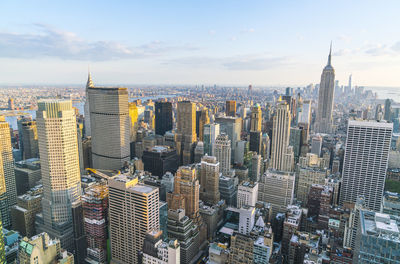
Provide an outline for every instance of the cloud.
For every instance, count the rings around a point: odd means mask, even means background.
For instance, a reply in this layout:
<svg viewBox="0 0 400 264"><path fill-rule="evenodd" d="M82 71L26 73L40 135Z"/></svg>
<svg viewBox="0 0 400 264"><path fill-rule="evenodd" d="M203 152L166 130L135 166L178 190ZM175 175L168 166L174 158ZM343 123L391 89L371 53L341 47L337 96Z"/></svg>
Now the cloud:
<svg viewBox="0 0 400 264"><path fill-rule="evenodd" d="M255 31L255 29L253 28L249 28L239 31L243 34L244 33L254 33Z"/></svg>
<svg viewBox="0 0 400 264"><path fill-rule="evenodd" d="M31 34L21 34L0 32L0 57L9 58L33 58L52 57L64 59L77 60L104 61L122 59L143 58L151 56L159 56L173 50L192 50L196 48L189 45L177 46L169 46L160 41L155 41L135 47L131 47L114 41L88 41L78 37L75 33L58 30L46 25L40 24L34 24L35 28L38 29L39 33Z"/></svg>
<svg viewBox="0 0 400 264"><path fill-rule="evenodd" d="M210 29L208 33L210 34L208 35L215 35L216 33L216 31L212 29L211 30Z"/></svg>
<svg viewBox="0 0 400 264"><path fill-rule="evenodd" d="M171 64L198 68L211 67L209 66L219 67L227 70L236 71L240 70L245 71L260 71L270 69L270 68L288 64L287 58L283 57L270 57L263 54L251 54L249 55L243 55L228 57L194 57L196 56L186 57L166 61L162 64L168 65L172 65Z"/></svg>

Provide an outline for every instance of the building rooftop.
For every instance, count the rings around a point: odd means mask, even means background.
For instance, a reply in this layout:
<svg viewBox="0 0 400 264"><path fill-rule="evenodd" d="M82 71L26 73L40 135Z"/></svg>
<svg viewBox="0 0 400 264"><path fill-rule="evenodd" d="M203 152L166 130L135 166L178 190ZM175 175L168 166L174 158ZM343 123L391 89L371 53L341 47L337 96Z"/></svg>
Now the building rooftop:
<svg viewBox="0 0 400 264"><path fill-rule="evenodd" d="M363 235L376 237L382 239L400 242L400 218L392 215L384 214L371 211L362 210L360 213L361 230Z"/></svg>

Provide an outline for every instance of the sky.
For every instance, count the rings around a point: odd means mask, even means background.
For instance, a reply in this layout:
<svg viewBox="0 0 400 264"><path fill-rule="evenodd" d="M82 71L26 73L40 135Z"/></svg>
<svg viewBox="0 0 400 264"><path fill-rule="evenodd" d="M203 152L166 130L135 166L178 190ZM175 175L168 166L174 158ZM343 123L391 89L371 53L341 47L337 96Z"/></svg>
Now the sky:
<svg viewBox="0 0 400 264"><path fill-rule="evenodd" d="M34 1L2 0L0 4L0 84L85 84L89 67L95 84L199 84L271 86L304 85L311 83L319 83L322 69L326 65L330 42L333 42L332 63L336 73L336 79L346 85L349 74L353 74L353 84L369 86L400 86L400 1L338 0L248 1L225 0L179 1L117 1L88 0L74 1Z"/></svg>

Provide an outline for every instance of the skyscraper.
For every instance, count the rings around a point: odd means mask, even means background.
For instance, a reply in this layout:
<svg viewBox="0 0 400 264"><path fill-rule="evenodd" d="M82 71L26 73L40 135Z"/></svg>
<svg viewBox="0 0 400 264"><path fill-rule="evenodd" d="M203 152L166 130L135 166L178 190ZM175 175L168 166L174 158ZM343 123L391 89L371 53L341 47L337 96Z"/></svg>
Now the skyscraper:
<svg viewBox="0 0 400 264"><path fill-rule="evenodd" d="M389 152L393 127L393 123L389 123L370 121L365 121L349 120L348 125L347 136L342 174L342 186L340 194L340 204L347 202L351 202L355 203L359 197L364 197L365 201L365 206L367 209L379 211L382 199L388 164Z"/></svg>
<svg viewBox="0 0 400 264"><path fill-rule="evenodd" d="M201 187L200 194L200 199L206 203L212 205L216 204L220 201L219 184L219 163L215 157L206 155L202 158L199 171L200 187Z"/></svg>
<svg viewBox="0 0 400 264"><path fill-rule="evenodd" d="M386 99L385 101L384 112L384 120L389 121L387 122L391 122L391 110L392 112L391 105L391 101L390 99Z"/></svg>
<svg viewBox="0 0 400 264"><path fill-rule="evenodd" d="M200 111L200 115L198 125L199 126L195 128L198 130L198 133L196 133L198 136L200 141L203 141L204 137L204 126L210 123L210 119L208 114L208 110L209 109L205 108Z"/></svg>
<svg viewBox="0 0 400 264"><path fill-rule="evenodd" d="M204 143L204 153L209 155L213 155L212 151L213 147L214 144L217 137L220 133L220 126L218 123L214 123L212 124L206 124L204 127L203 141Z"/></svg>
<svg viewBox="0 0 400 264"><path fill-rule="evenodd" d="M227 100L226 103L226 110L225 112L226 116L230 116L235 117L236 115L236 101L234 100Z"/></svg>
<svg viewBox="0 0 400 264"><path fill-rule="evenodd" d="M158 135L164 136L165 132L172 130L173 126L172 113L172 106L171 102L156 102L155 105L155 133Z"/></svg>
<svg viewBox="0 0 400 264"><path fill-rule="evenodd" d="M177 124L176 143L176 147L180 162L180 164L185 165L190 164L192 161L193 143L197 140L196 129L196 104L189 101L182 101L178 102L177 111Z"/></svg>
<svg viewBox="0 0 400 264"><path fill-rule="evenodd" d="M286 156L290 154L290 150L289 146L290 140L290 129L291 117L289 109L289 105L284 101L281 101L277 106L276 113L273 119L272 145L271 152L271 167L276 170L284 171L288 171L292 170L293 165L294 161L290 161L286 162ZM292 152L293 155L293 149Z"/></svg>
<svg viewBox="0 0 400 264"><path fill-rule="evenodd" d="M333 123L332 116L334 101L334 91L335 71L331 64L331 48L328 58L328 62L323 71L321 76L321 80L319 89L318 106L316 116L315 131L322 133L332 133L332 127Z"/></svg>
<svg viewBox="0 0 400 264"><path fill-rule="evenodd" d="M39 155L38 142L37 128L36 121L24 121L26 122L21 122L21 130L23 131L18 131L22 134L21 138L23 142L23 159L38 158Z"/></svg>
<svg viewBox="0 0 400 264"><path fill-rule="evenodd" d="M37 226L38 232L47 232L50 236L60 239L62 247L68 250L73 249L74 243L72 220L72 204L80 199L81 191L80 173L76 123L76 117L70 100L50 100L42 100L38 102L37 120L42 179L44 192L43 191L42 206L43 209L42 216L37 218Z"/></svg>
<svg viewBox="0 0 400 264"><path fill-rule="evenodd" d="M14 166L14 162L13 158L11 141L10 126L5 120L5 116L0 116L0 153L2 161L2 165L0 168L1 174L0 185L3 185L3 182L5 182L5 194L0 194L0 208L3 226L7 228L11 225L10 216L10 208L17 203L17 193L15 177ZM4 187L0 187L1 190Z"/></svg>
<svg viewBox="0 0 400 264"><path fill-rule="evenodd" d="M91 76L90 71L88 74L88 78L85 92L86 98L84 106L84 119L85 135L86 137L91 136L90 114L89 99L89 95L88 90L89 86L90 88L94 87Z"/></svg>
<svg viewBox="0 0 400 264"><path fill-rule="evenodd" d="M168 193L167 196L168 208L171 209L176 210L181 208L185 210L186 215L197 223L199 223L200 219L199 210L199 192L200 188L199 183L196 176L196 169L186 166L181 166L178 170L175 177L174 188L174 193Z"/></svg>
<svg viewBox="0 0 400 264"><path fill-rule="evenodd" d="M112 263L131 264L138 264L138 252L142 249L143 243L147 233L153 231L158 231L160 227L159 224L159 189L155 187L138 183L138 179L127 175L121 174L108 180L109 188L109 210L111 253Z"/></svg>
<svg viewBox="0 0 400 264"><path fill-rule="evenodd" d="M128 100L128 93L127 88L90 87L88 87L88 91L90 112L90 121L92 141L92 149L93 167L97 169L120 169L124 164L130 160L130 126Z"/></svg>
<svg viewBox="0 0 400 264"><path fill-rule="evenodd" d="M231 142L226 134L223 133L218 136L213 147L213 151L214 155L219 163L219 168L221 173L225 176L229 174L231 162Z"/></svg>
<svg viewBox="0 0 400 264"><path fill-rule="evenodd" d="M252 132L261 131L262 127L262 115L261 108L259 104L256 104L251 110L251 116L250 131Z"/></svg>

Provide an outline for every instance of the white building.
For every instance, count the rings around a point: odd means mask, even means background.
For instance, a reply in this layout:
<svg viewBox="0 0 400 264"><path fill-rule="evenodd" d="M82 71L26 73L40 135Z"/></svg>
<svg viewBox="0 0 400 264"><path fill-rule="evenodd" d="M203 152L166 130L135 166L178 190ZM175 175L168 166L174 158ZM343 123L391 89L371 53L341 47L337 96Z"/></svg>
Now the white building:
<svg viewBox="0 0 400 264"><path fill-rule="evenodd" d="M225 176L229 174L231 162L231 142L229 139L227 134L222 133L217 137L214 145L213 146L213 152L218 161L220 166L219 167L221 173Z"/></svg>
<svg viewBox="0 0 400 264"><path fill-rule="evenodd" d="M147 234L143 244L142 257L142 264L180 264L180 246L177 240L163 241L161 237L162 233L161 231L152 231Z"/></svg>
<svg viewBox="0 0 400 264"><path fill-rule="evenodd" d="M237 201L237 207L240 208L243 206L247 205L248 206L255 207L256 201L257 203L258 193L258 184L257 182L253 183L249 182L243 182L238 186Z"/></svg>
<svg viewBox="0 0 400 264"><path fill-rule="evenodd" d="M389 152L393 127L393 123L389 123L372 121L365 121L349 120L347 132L347 136L342 174L342 185L340 195L340 202L341 206L345 202L356 202L358 197L364 197L365 201L365 208L379 212L382 200L388 164Z"/></svg>

